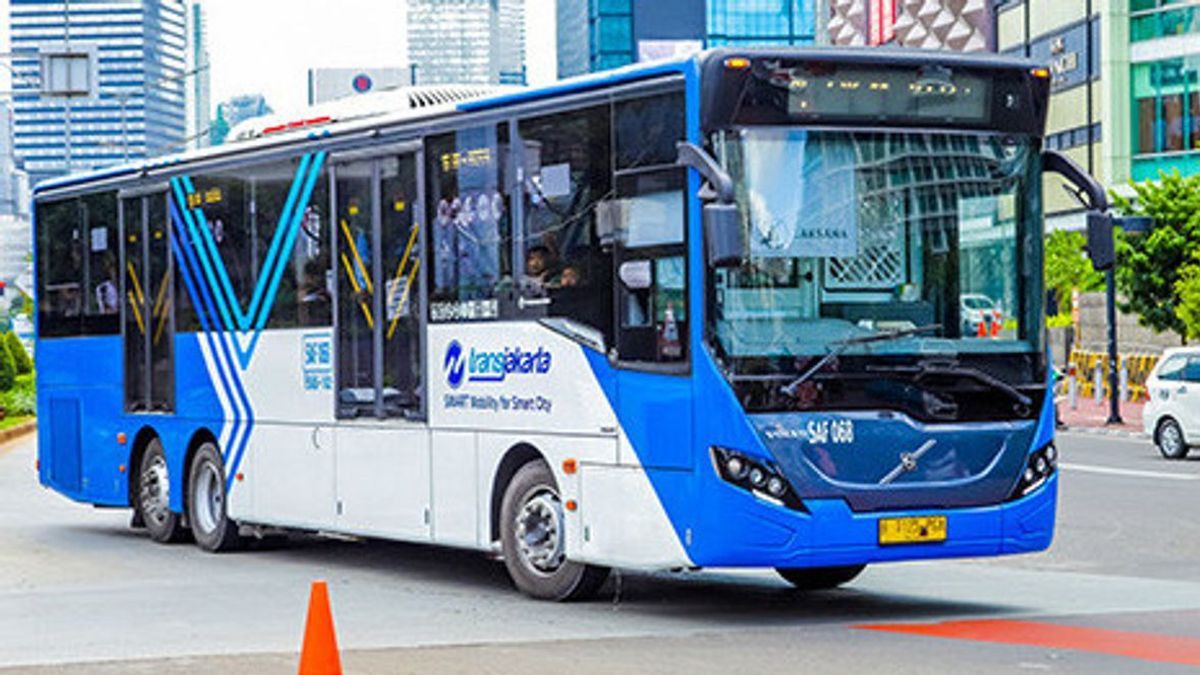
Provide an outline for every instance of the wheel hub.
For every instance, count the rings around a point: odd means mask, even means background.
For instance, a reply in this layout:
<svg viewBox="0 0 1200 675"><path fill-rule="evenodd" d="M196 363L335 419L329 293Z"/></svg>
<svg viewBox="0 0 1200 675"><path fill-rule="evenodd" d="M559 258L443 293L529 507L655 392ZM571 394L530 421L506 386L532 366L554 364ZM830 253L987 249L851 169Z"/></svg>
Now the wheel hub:
<svg viewBox="0 0 1200 675"><path fill-rule="evenodd" d="M215 467L209 463L205 463L201 470L201 475L196 486L196 525L203 531L207 533L215 531L223 514L224 502L224 495L221 486L221 478Z"/></svg>
<svg viewBox="0 0 1200 675"><path fill-rule="evenodd" d="M522 559L526 566L539 573L547 574L555 572L563 564L565 556L562 506L557 494L549 490L544 490L531 496L522 506L515 519L515 531L517 547Z"/></svg>
<svg viewBox="0 0 1200 675"><path fill-rule="evenodd" d="M169 480L165 460L160 456L155 456L141 474L140 503L143 517L152 521L157 525L163 524L169 516Z"/></svg>

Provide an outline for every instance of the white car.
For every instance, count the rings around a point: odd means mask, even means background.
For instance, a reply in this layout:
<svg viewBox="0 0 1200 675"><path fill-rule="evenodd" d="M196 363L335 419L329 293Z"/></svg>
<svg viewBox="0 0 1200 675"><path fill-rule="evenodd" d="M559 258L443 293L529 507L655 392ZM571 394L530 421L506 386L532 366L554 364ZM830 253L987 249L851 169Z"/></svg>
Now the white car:
<svg viewBox="0 0 1200 675"><path fill-rule="evenodd" d="M1186 457L1191 446L1200 445L1200 347L1168 349L1163 355L1147 380L1147 389L1149 400L1144 409L1143 423L1146 433L1151 436L1163 456L1169 459L1182 459Z"/></svg>

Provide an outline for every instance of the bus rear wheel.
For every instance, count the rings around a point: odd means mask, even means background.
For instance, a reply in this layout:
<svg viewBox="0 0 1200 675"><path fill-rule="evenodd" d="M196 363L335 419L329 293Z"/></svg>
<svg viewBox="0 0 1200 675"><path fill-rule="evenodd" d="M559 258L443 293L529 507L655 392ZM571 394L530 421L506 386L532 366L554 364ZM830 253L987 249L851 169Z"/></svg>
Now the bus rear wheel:
<svg viewBox="0 0 1200 675"><path fill-rule="evenodd" d="M826 590L835 588L847 583L855 578L865 569L866 565L851 565L847 566L803 568L776 568L777 573L799 590Z"/></svg>
<svg viewBox="0 0 1200 675"><path fill-rule="evenodd" d="M226 486L224 469L221 456L214 444L206 441L195 453L189 474L188 505L189 521L195 542L200 548L212 552L228 551L238 547L241 543L237 524L228 518L226 507Z"/></svg>
<svg viewBox="0 0 1200 675"><path fill-rule="evenodd" d="M539 460L525 464L516 472L504 493L501 508L501 541L505 564L511 578L519 590L534 598L557 601L584 599L593 595L608 577L609 569L568 561L565 556L565 518L559 492L553 474L545 462Z"/></svg>
<svg viewBox="0 0 1200 675"><path fill-rule="evenodd" d="M142 455L139 467L137 497L137 511L145 528L153 540L162 543L170 543L184 540L186 533L180 515L170 510L170 479L164 452L161 442L158 438L151 439Z"/></svg>

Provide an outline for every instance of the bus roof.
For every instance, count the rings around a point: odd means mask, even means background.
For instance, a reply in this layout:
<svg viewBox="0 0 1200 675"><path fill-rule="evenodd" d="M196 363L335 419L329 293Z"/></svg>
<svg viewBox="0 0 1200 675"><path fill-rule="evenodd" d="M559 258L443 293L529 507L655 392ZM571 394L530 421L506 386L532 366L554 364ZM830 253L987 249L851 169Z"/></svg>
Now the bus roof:
<svg viewBox="0 0 1200 675"><path fill-rule="evenodd" d="M994 54L975 54L886 47L856 48L834 47L759 47L735 48L723 47L704 51L692 56L630 65L610 70L574 77L541 87L443 87L456 92L454 96L422 96L437 87L419 87L383 92L378 96L398 97L407 93L411 103L407 109L336 119L332 113L337 107L325 106L301 112L291 124L276 116L270 118L271 134L246 134L243 125L237 127L247 138L220 145L45 180L34 186L34 196L125 177L131 178L197 161L217 159L274 148L281 148L307 140L327 139L352 133L455 114L496 109L528 102L615 86L626 83L674 74L697 73L732 56L796 58L838 62L913 65L936 63L950 66L1028 69L1042 65L1027 59ZM362 109L361 103L349 109Z"/></svg>

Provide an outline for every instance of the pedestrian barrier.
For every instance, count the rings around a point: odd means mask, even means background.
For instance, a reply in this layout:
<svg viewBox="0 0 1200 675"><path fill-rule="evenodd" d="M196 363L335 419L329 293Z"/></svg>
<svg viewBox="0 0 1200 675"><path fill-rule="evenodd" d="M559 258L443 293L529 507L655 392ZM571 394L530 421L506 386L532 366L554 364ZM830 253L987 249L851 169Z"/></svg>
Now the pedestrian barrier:
<svg viewBox="0 0 1200 675"><path fill-rule="evenodd" d="M342 670L326 582L321 579L312 583L308 610L299 666L299 675L342 675Z"/></svg>
<svg viewBox="0 0 1200 675"><path fill-rule="evenodd" d="M1068 359L1068 377L1075 381L1075 385L1079 395L1085 398L1108 398L1110 385L1108 375L1108 355L1103 352L1073 349ZM1119 391L1121 399L1135 402L1147 400L1146 380L1158 361L1159 355L1135 353L1136 354L1119 354Z"/></svg>

